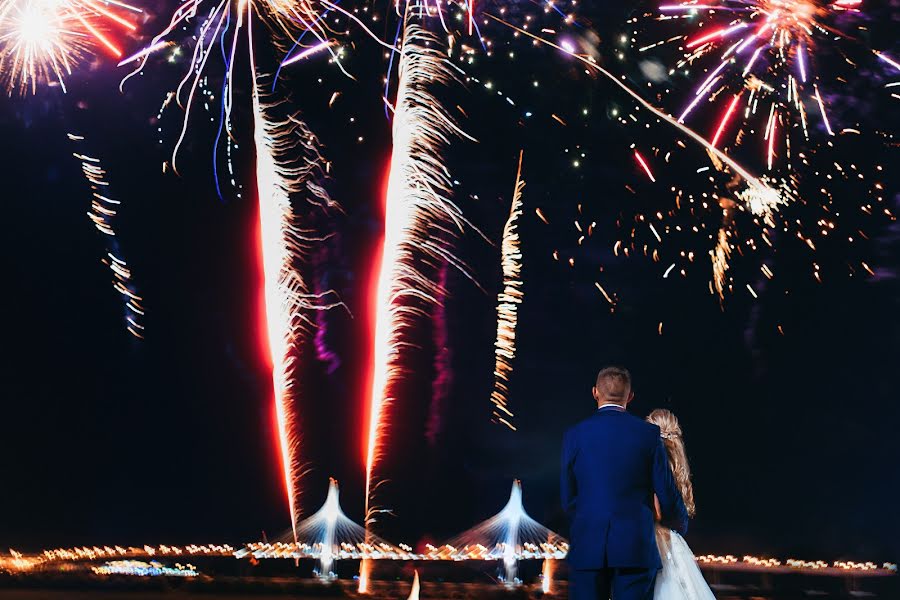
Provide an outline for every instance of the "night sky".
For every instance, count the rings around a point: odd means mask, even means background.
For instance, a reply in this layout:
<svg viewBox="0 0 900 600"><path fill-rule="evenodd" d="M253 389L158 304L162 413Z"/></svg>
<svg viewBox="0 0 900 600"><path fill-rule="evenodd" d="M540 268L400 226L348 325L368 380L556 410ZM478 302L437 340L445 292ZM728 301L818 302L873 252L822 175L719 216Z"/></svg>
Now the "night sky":
<svg viewBox="0 0 900 600"><path fill-rule="evenodd" d="M758 263L735 261L736 292L721 305L710 293L706 240L689 241L702 257L688 276L661 278L667 263L612 255L623 217L641 206L673 202L665 185L648 186L628 149L672 132L619 126L612 114L628 104L619 92L548 49L517 42L515 61L482 58L468 72L493 88L465 80L440 93L455 118L479 143L455 142L445 160L457 183L455 198L475 227L458 236L456 250L472 276L435 264L451 292L442 309L418 325L400 399L393 405L381 503L395 510L377 526L383 538L410 543L445 540L501 509L513 478L521 478L529 514L556 530L566 531L558 500L558 452L563 430L592 411L590 388L599 367L623 364L634 373L636 415L664 406L680 416L694 473L698 514L687 539L695 552L884 561L900 558L897 464L898 228L888 222L872 231L863 250L877 276L847 276L845 248L834 243L815 256L826 271L822 285L810 278L809 256L787 240L779 260L780 284L761 288L756 301L743 288L759 279ZM177 136L182 114L173 108L157 123L159 105L186 65L157 60L119 93L120 72L104 61L85 66L71 78L68 95L49 87L33 97L0 99L5 228L2 240L4 356L0 373L2 464L0 546L26 550L63 545L230 542L278 535L289 527L274 438L270 385L259 346L259 286L247 80L241 74L235 98L236 166L241 198L222 176L223 198L216 196L212 155L215 125L201 109L180 156L180 176L161 172ZM346 305L324 314L321 340L330 356L304 352L297 415L307 467L302 504L307 514L319 507L330 475L341 480L344 510L360 522L363 502L363 430L370 295L390 137L381 94L386 65L382 49L359 34L346 63L355 83L321 60L300 64L279 80L275 96L288 98L319 136L332 168L325 185L344 210L327 215L303 205L299 213L328 239L311 250L305 275L321 289L334 289ZM518 432L490 423L496 295L500 285L499 239L509 206L519 149L524 149L525 213L521 220L525 290L510 400ZM86 215L90 198L66 132L80 133L106 165L114 194L124 201L119 239L147 308L145 341L137 341L124 330L122 307L102 263L103 242ZM830 156L863 164L897 165L898 151L866 133L839 141ZM627 12L589 7L581 12L599 33L599 54L610 57ZM573 223L579 202L598 232L580 247ZM849 212L860 203L859 189L835 184ZM883 185L897 211L898 175L888 169ZM619 299L613 312L593 284L598 280ZM686 151L680 159L697 167L708 164L700 151ZM150 18L145 31L157 31L163 20ZM583 151L587 157L575 168L571 157ZM874 99L861 109L882 111ZM551 224L534 216L539 206Z"/></svg>

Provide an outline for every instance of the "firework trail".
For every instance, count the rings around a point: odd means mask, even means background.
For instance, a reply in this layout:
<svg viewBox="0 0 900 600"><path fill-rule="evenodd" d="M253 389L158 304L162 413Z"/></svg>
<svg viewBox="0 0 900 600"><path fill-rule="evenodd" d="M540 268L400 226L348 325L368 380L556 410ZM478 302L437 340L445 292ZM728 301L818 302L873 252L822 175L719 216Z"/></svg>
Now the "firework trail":
<svg viewBox="0 0 900 600"><path fill-rule="evenodd" d="M99 158L91 156L85 152L79 151L72 154L80 163L82 172L91 190L92 198L90 210L87 214L98 231L103 234L106 241L106 252L101 262L109 268L113 278L113 288L120 296L124 305L124 315L127 331L137 338L143 339L144 327L141 323L144 313L141 296L137 294L132 278L132 272L120 249L115 224L122 201L110 197L109 184L106 178L107 174ZM85 137L69 133L68 138L80 148L85 144Z"/></svg>
<svg viewBox="0 0 900 600"><path fill-rule="evenodd" d="M101 0L0 0L0 76L9 94L35 94L39 85L56 83L65 91L65 78L71 74L76 66L101 48L114 57L119 58L123 55L118 43L106 30L113 29L134 32L137 27L127 16L143 12L138 8L121 2Z"/></svg>
<svg viewBox="0 0 900 600"><path fill-rule="evenodd" d="M513 415L508 406L509 379L513 369L512 364L516 351L516 328L518 316L518 308L523 298L521 275L521 263L522 257L517 222L523 211L522 194L525 184L521 177L522 159L522 152L520 152L519 161L509 216L503 231L502 250L503 291L498 294L497 321L497 335L495 343L495 380L491 400L494 405L493 418L515 432L516 428L510 421Z"/></svg>
<svg viewBox="0 0 900 600"><path fill-rule="evenodd" d="M440 300L441 291L425 270L429 260L462 267L441 237L464 228L465 221L459 208L449 200L451 180L440 156L452 137L467 136L453 122L431 91L436 84L447 84L454 79L446 55L441 54L437 37L427 31L421 22L428 7L415 1L405 8L398 72L399 76L393 123L393 146L385 203L385 223L382 255L378 264L373 349L373 375L371 384L366 452L366 522L371 526L375 513L372 496L375 486L376 469L381 458L385 440L387 414L401 370L401 360L414 319L427 314L427 306ZM365 560L360 572L360 592L368 589L369 563Z"/></svg>

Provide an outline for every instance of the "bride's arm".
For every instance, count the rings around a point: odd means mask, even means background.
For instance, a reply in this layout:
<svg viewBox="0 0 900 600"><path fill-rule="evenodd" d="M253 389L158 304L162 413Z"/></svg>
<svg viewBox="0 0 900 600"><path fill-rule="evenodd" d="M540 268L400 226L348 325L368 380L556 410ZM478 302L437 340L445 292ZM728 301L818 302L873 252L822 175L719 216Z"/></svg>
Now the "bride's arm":
<svg viewBox="0 0 900 600"><path fill-rule="evenodd" d="M653 495L654 503L654 514L656 522L662 522L662 516L660 504L658 496L655 494Z"/></svg>

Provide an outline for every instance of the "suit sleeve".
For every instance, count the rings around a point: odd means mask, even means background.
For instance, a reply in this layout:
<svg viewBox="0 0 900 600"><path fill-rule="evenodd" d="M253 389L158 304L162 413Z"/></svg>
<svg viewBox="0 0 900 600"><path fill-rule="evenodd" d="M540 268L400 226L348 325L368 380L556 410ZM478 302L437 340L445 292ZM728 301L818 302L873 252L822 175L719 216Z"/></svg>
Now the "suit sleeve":
<svg viewBox="0 0 900 600"><path fill-rule="evenodd" d="M564 436L561 457L561 497L562 507L567 514L571 516L574 512L576 503L577 493L577 484L574 472L574 464L576 452L572 431L567 431Z"/></svg>
<svg viewBox="0 0 900 600"><path fill-rule="evenodd" d="M669 464L668 457L662 439L657 437L653 458L653 481L654 491L659 500L662 517L662 524L674 530L683 535L687 532L688 524L688 514L681 494L677 486Z"/></svg>

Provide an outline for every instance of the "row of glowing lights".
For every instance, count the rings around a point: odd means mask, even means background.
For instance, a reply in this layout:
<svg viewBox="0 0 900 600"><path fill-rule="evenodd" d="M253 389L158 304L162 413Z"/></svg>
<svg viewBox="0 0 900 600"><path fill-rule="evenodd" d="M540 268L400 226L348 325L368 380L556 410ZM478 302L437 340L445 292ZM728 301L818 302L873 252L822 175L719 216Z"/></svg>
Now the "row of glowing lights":
<svg viewBox="0 0 900 600"><path fill-rule="evenodd" d="M797 569L839 569L851 571L874 571L883 570L897 573L897 563L886 562L881 565L871 562L837 561L830 563L823 561L806 561L792 558L782 561L772 558L764 558L747 555L740 559L732 555L719 556L710 554L695 557L698 563L705 564L731 565L740 564L759 567L771 568L784 566Z"/></svg>
<svg viewBox="0 0 900 600"><path fill-rule="evenodd" d="M423 556L412 553L412 548L404 544L396 547L386 543L369 543L361 542L356 544L341 542L335 558L361 558L377 560L381 559L398 560L421 560ZM300 542L277 542L275 543L250 543L245 547L257 558L318 558L322 555L323 544L308 544Z"/></svg>
<svg viewBox="0 0 900 600"><path fill-rule="evenodd" d="M155 561L149 563L141 561L129 560L112 561L101 566L91 568L92 572L98 575L116 575L149 576L192 577L200 575L195 566L189 563L185 565L177 563L172 567L167 567Z"/></svg>
<svg viewBox="0 0 900 600"><path fill-rule="evenodd" d="M493 548L478 544L458 549L451 545L445 545L438 548L428 544L426 558L430 560L495 560L505 558L506 543L498 543ZM536 558L551 559L563 559L568 554L569 544L565 542L557 543L543 543L539 545L531 543L522 544L522 550L515 554L517 559L532 559Z"/></svg>
<svg viewBox="0 0 900 600"><path fill-rule="evenodd" d="M469 560L496 560L504 557L506 544L500 542L493 547L477 544L460 548L447 544L440 546L426 545L426 552L421 554L415 553L409 545L401 544L396 547L386 543L372 544L362 542L357 544L341 543L335 558L354 558L404 560L456 561ZM274 543L251 543L245 548L257 558L273 557L290 558L320 558L322 551L322 544L314 544L283 542ZM568 543L562 542L557 544L547 543L539 544L525 543L516 555L516 559L563 559L567 555L569 547Z"/></svg>
<svg viewBox="0 0 900 600"><path fill-rule="evenodd" d="M11 549L12 559L0 560L0 566L10 566L20 570L31 568L42 562L87 560L131 555L154 556L206 555L211 556L235 556L235 548L227 544L221 545L211 545L121 547L121 546L88 547L48 550L36 557L30 558ZM493 548L480 545L467 546L460 549L448 544L441 546L426 545L426 553L414 554L410 546L405 544L394 547L388 544L341 544L341 555L379 559L430 560L492 560L502 557L505 544L498 544ZM873 562L835 561L830 563L825 561L807 561L790 558L784 561L747 555L741 558L729 554L722 556L709 554L695 557L698 563L709 565L743 565L768 568L785 567L797 569L838 569L848 571L872 572L881 570L897 573L897 564L888 562L879 565ZM273 556L289 557L318 556L320 544L312 545L299 543L277 542L273 543L251 543L245 547L258 557ZM563 559L566 555L569 547L567 543L524 544L519 558Z"/></svg>
<svg viewBox="0 0 900 600"><path fill-rule="evenodd" d="M222 545L210 544L209 545L167 546L168 545L153 546L147 545L140 547L107 546L79 547L64 549L46 550L40 554L46 561L76 560L93 559L131 555L162 556L201 555L229 555L235 553L235 548L227 544ZM23 556L16 552L14 556Z"/></svg>
<svg viewBox="0 0 900 600"><path fill-rule="evenodd" d="M143 557L166 556L234 556L235 548L227 544L222 545L210 544L208 545L189 545L184 547L163 545L157 546L146 545L141 547L104 546L61 548L44 551L37 555L29 556L15 550L10 550L11 559L0 558L0 568L10 568L17 571L25 571L33 569L42 564L65 561L77 561L139 556Z"/></svg>

